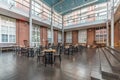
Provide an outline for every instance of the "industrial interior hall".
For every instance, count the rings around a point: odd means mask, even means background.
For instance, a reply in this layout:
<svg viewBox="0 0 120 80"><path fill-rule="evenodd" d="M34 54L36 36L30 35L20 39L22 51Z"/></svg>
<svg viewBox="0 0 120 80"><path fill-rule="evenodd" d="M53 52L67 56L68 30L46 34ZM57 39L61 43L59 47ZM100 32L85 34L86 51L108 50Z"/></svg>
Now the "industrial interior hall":
<svg viewBox="0 0 120 80"><path fill-rule="evenodd" d="M120 80L120 0L0 0L0 80Z"/></svg>

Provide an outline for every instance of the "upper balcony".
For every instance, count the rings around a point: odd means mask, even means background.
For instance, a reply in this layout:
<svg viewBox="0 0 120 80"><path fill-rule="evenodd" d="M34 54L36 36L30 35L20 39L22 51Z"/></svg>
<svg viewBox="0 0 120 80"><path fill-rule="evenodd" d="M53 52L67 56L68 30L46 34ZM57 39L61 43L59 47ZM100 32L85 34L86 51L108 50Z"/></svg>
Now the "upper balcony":
<svg viewBox="0 0 120 80"><path fill-rule="evenodd" d="M30 7L29 9L30 4L29 0L0 0L0 14L12 17L18 19L22 20L29 21L29 11ZM51 23L51 9L40 1L41 2L33 1L32 4L32 15L33 23L44 26L50 27ZM62 17L54 12L53 15L53 26L56 28L61 29L62 27Z"/></svg>
<svg viewBox="0 0 120 80"><path fill-rule="evenodd" d="M120 2L120 0L114 0L114 2L113 4L110 2L107 3L107 2L100 4L88 6L88 7L80 9L76 11L70 13L64 16L64 28L65 30L74 29L86 28L95 26L99 25L98 26L100 25L105 26L105 24L107 21L111 21L111 13L112 7L110 7L114 4L114 12L115 14L119 6ZM115 22L116 20L116 19L119 17L115 17ZM108 5L108 9L107 7Z"/></svg>

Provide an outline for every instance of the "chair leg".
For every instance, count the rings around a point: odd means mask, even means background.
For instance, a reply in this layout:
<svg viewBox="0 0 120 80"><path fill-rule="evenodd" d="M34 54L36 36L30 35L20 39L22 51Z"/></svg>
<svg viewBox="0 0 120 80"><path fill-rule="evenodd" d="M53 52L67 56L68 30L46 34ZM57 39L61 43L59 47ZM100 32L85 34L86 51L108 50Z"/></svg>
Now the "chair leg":
<svg viewBox="0 0 120 80"><path fill-rule="evenodd" d="M37 62L40 62L40 57L37 57Z"/></svg>
<svg viewBox="0 0 120 80"><path fill-rule="evenodd" d="M56 58L55 56L54 59L54 63L56 59Z"/></svg>
<svg viewBox="0 0 120 80"><path fill-rule="evenodd" d="M45 68L46 66L46 58L45 60Z"/></svg>
<svg viewBox="0 0 120 80"><path fill-rule="evenodd" d="M61 56L59 56L60 64L61 62Z"/></svg>

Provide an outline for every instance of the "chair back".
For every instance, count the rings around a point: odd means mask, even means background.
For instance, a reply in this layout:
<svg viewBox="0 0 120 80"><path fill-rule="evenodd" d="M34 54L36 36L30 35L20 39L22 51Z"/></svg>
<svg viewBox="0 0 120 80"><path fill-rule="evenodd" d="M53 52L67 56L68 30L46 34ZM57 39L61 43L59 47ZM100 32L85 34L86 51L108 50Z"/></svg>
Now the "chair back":
<svg viewBox="0 0 120 80"><path fill-rule="evenodd" d="M45 64L48 63L48 64L53 62L53 53L51 52L45 52L45 57L44 55L45 59Z"/></svg>
<svg viewBox="0 0 120 80"><path fill-rule="evenodd" d="M29 47L28 44L29 46L28 40L23 40L24 44L25 47Z"/></svg>
<svg viewBox="0 0 120 80"><path fill-rule="evenodd" d="M40 50L41 52L40 48L41 47L37 48L36 53L38 55L40 55Z"/></svg>
<svg viewBox="0 0 120 80"><path fill-rule="evenodd" d="M57 53L55 53L61 55L61 51L60 53L61 49L59 48L58 47Z"/></svg>
<svg viewBox="0 0 120 80"><path fill-rule="evenodd" d="M33 48L29 48L29 53L34 53L34 49Z"/></svg>

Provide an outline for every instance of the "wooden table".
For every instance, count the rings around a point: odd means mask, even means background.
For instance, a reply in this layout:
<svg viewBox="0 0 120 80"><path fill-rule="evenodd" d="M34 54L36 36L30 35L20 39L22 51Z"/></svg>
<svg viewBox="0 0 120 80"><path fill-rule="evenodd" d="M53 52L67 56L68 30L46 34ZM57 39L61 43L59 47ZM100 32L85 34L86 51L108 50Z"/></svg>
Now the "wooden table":
<svg viewBox="0 0 120 80"><path fill-rule="evenodd" d="M69 48L69 46L65 46L65 48Z"/></svg>
<svg viewBox="0 0 120 80"><path fill-rule="evenodd" d="M49 60L48 58L47 60L48 57L45 57L45 67L47 63L52 65L53 63L54 65L54 55L56 52L56 50L54 49L45 49L42 51L45 56L47 52L49 56ZM52 55L49 54L53 53L52 54Z"/></svg>
<svg viewBox="0 0 120 80"><path fill-rule="evenodd" d="M49 52L56 53L56 50L54 49L45 49L41 52Z"/></svg>

